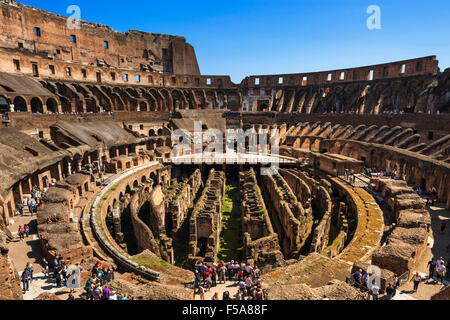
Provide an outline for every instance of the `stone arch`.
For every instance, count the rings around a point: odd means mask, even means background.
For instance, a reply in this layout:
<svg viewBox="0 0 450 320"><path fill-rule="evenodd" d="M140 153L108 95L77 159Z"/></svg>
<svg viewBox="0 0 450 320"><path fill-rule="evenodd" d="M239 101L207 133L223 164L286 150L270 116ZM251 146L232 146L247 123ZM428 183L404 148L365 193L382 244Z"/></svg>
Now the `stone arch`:
<svg viewBox="0 0 450 320"><path fill-rule="evenodd" d="M151 137L156 136L155 130L151 129L149 131L149 136Z"/></svg>
<svg viewBox="0 0 450 320"><path fill-rule="evenodd" d="M158 128L157 135L158 136L162 136L163 135L163 131L161 127L159 130Z"/></svg>
<svg viewBox="0 0 450 320"><path fill-rule="evenodd" d="M150 179L152 182L152 187L155 186L156 182L156 180L157 176L156 176L155 172L152 172L150 175Z"/></svg>
<svg viewBox="0 0 450 320"><path fill-rule="evenodd" d="M148 111L148 106L146 102L142 101L141 103L140 101L139 107L141 112L148 112L149 110Z"/></svg>
<svg viewBox="0 0 450 320"><path fill-rule="evenodd" d="M126 194L131 194L131 187L128 185L127 184L125 191Z"/></svg>
<svg viewBox="0 0 450 320"><path fill-rule="evenodd" d="M37 97L33 97L30 102L31 108L32 113L39 113L44 114L43 103L41 99Z"/></svg>
<svg viewBox="0 0 450 320"><path fill-rule="evenodd" d="M170 112L174 111L173 100L172 102L172 97L169 91L165 89L160 90L160 92L164 99L166 106L167 110L163 110L166 111L170 111Z"/></svg>
<svg viewBox="0 0 450 320"><path fill-rule="evenodd" d="M10 107L9 100L4 96L0 96L0 112L5 113L3 112L8 112L10 111Z"/></svg>
<svg viewBox="0 0 450 320"><path fill-rule="evenodd" d="M14 105L14 111L17 112L26 112L28 111L27 107L27 103L25 99L21 96L16 96L14 99L13 103Z"/></svg>
<svg viewBox="0 0 450 320"><path fill-rule="evenodd" d="M57 101L53 98L48 98L46 102L47 111L53 113L58 113L58 105Z"/></svg>

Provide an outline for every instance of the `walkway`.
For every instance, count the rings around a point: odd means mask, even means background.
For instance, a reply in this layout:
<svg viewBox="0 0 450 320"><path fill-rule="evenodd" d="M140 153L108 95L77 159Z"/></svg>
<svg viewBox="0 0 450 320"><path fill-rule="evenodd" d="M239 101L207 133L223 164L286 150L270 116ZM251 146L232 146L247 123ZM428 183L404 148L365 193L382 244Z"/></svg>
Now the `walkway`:
<svg viewBox="0 0 450 320"><path fill-rule="evenodd" d="M48 280L43 277L41 264L42 253L40 243L37 232L37 225L36 216L32 216L29 211L26 205L23 210L25 215L14 217L14 224L7 227L15 237L14 241L9 244L9 255L20 277L23 270L28 262L33 264L34 274L34 278L35 280L30 283L30 290L24 294L24 300L32 300L44 292L53 293L63 290L62 288L56 288L56 281L52 279ZM30 237L20 241L18 235L18 230L19 226L23 226L28 223L30 227Z"/></svg>
<svg viewBox="0 0 450 320"><path fill-rule="evenodd" d="M428 246L419 262L417 264L416 269L411 275L411 279L415 272L419 272L424 280L420 285L417 293L413 293L413 282L411 281L404 284L400 289L403 292L409 295L414 299L423 300L428 300L442 289L447 282L443 284L432 279L433 280L428 279L428 268L427 264L433 257L436 258L443 257L445 261L448 261L450 254L449 248L450 240L450 211L445 209L445 204L441 203L436 203L435 205L428 208L432 219L432 226L431 224L432 233L428 241ZM440 230L440 226L443 221L447 221L447 228L443 234Z"/></svg>
<svg viewBox="0 0 450 320"><path fill-rule="evenodd" d="M212 287L210 291L205 293L205 301L210 300L212 300L212 298L216 292L219 294L219 300L222 300L223 294L225 291L229 291L230 293L231 298L234 299L234 295L236 294L238 289L239 289L237 281L226 281L226 283L224 284L219 284L215 287ZM200 300L200 296L196 294L194 300Z"/></svg>

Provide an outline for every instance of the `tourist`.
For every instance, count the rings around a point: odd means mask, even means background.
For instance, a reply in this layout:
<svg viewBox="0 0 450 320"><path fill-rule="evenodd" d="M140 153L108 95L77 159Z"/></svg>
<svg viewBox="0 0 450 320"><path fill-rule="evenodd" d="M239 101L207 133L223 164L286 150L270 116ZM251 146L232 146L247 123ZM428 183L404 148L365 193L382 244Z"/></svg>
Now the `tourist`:
<svg viewBox="0 0 450 320"><path fill-rule="evenodd" d="M393 298L396 294L396 292L400 284L399 278L398 278L397 274L394 274L393 285L394 291Z"/></svg>
<svg viewBox="0 0 450 320"><path fill-rule="evenodd" d="M94 284L94 280L92 277L87 280L84 288L86 292L87 301L88 300L93 300L90 298L93 298L92 293L92 285Z"/></svg>
<svg viewBox="0 0 450 320"><path fill-rule="evenodd" d="M356 283L360 284L361 282L362 273L362 269L360 269L356 271L353 275L353 279L354 279Z"/></svg>
<svg viewBox="0 0 450 320"><path fill-rule="evenodd" d="M110 295L108 300L118 300L118 299L116 291L112 291L111 295Z"/></svg>
<svg viewBox="0 0 450 320"><path fill-rule="evenodd" d="M65 283L67 286L67 277L68 267L65 263L62 265L61 272L63 283Z"/></svg>
<svg viewBox="0 0 450 320"><path fill-rule="evenodd" d="M369 279L369 275L365 272L364 273L360 279L360 283L362 286L367 288L367 284Z"/></svg>
<svg viewBox="0 0 450 320"><path fill-rule="evenodd" d="M55 270L57 270L55 275L56 277L56 284L58 288L61 288L62 286L63 280L62 269L63 268L59 267Z"/></svg>
<svg viewBox="0 0 450 320"><path fill-rule="evenodd" d="M217 291L212 298L213 301L219 300L219 295Z"/></svg>
<svg viewBox="0 0 450 320"><path fill-rule="evenodd" d="M23 203L19 203L18 207L19 213L22 217L24 213L23 210L24 206Z"/></svg>
<svg viewBox="0 0 450 320"><path fill-rule="evenodd" d="M223 294L223 296L222 300L226 301L231 300L230 293L229 291L225 291Z"/></svg>
<svg viewBox="0 0 450 320"><path fill-rule="evenodd" d="M209 292L212 286L212 270L211 272L207 271L205 274L205 280L206 286L206 290Z"/></svg>
<svg viewBox="0 0 450 320"><path fill-rule="evenodd" d="M220 269L221 274L220 272L221 277L220 278L220 282L224 283L225 285L226 281L226 277L227 267L223 264Z"/></svg>
<svg viewBox="0 0 450 320"><path fill-rule="evenodd" d="M26 237L27 238L28 238L30 234L30 229L28 224L26 224L24 225L24 229Z"/></svg>
<svg viewBox="0 0 450 320"><path fill-rule="evenodd" d="M446 267L444 263L438 265L436 270L437 272L438 277L438 281L442 281L440 282L443 283L445 278L446 272Z"/></svg>
<svg viewBox="0 0 450 320"><path fill-rule="evenodd" d="M242 280L240 281L239 281L238 285L241 291L245 290L246 285L244 281Z"/></svg>
<svg viewBox="0 0 450 320"><path fill-rule="evenodd" d="M433 279L434 277L434 273L436 270L436 263L434 259L433 258L428 262L427 266L428 264L429 270L429 279Z"/></svg>
<svg viewBox="0 0 450 320"><path fill-rule="evenodd" d="M110 296L111 296L111 292L108 286L106 286L103 288L102 295L103 299L105 300L109 300Z"/></svg>
<svg viewBox="0 0 450 320"><path fill-rule="evenodd" d="M232 279L234 275L233 272L234 261L232 261L227 264L228 278L227 276L228 280L231 280Z"/></svg>
<svg viewBox="0 0 450 320"><path fill-rule="evenodd" d="M114 273L112 269L110 268L108 268L106 273L105 275L105 279L107 283L108 283L114 280Z"/></svg>
<svg viewBox="0 0 450 320"><path fill-rule="evenodd" d="M242 290L238 289L237 292L234 297L234 300L243 300L242 298L241 291Z"/></svg>
<svg viewBox="0 0 450 320"><path fill-rule="evenodd" d="M31 199L27 199L27 206L29 211L31 215L32 217L33 215L32 204L30 200Z"/></svg>
<svg viewBox="0 0 450 320"><path fill-rule="evenodd" d="M256 288L254 299L257 300L264 300L264 295L261 285L258 285L257 290Z"/></svg>
<svg viewBox="0 0 450 320"><path fill-rule="evenodd" d="M379 300L379 293L380 287L375 284L374 286L373 284L371 291L372 289L372 295L374 300Z"/></svg>
<svg viewBox="0 0 450 320"><path fill-rule="evenodd" d="M123 300L121 301L126 300L128 299L128 295L126 292L124 296L119 296L119 298L118 296L119 300Z"/></svg>
<svg viewBox="0 0 450 320"><path fill-rule="evenodd" d="M211 269L210 268L211 272L212 287L216 287L217 285L217 276L216 267L213 265Z"/></svg>
<svg viewBox="0 0 450 320"><path fill-rule="evenodd" d="M391 284L388 284L390 285L386 288L387 300L391 300L394 295L394 290L395 290Z"/></svg>
<svg viewBox="0 0 450 320"><path fill-rule="evenodd" d="M205 300L205 289L201 284L199 288L200 300Z"/></svg>
<svg viewBox="0 0 450 320"><path fill-rule="evenodd" d="M255 267L253 273L255 277L259 277L261 272L260 273L260 269L256 266Z"/></svg>
<svg viewBox="0 0 450 320"><path fill-rule="evenodd" d="M18 233L20 242L21 241L24 239L24 228L21 226L19 226Z"/></svg>
<svg viewBox="0 0 450 320"><path fill-rule="evenodd" d="M243 281L244 279L244 271L241 269L239 269L238 272L238 282Z"/></svg>
<svg viewBox="0 0 450 320"><path fill-rule="evenodd" d="M414 277L414 287L413 291L416 292L417 292L420 282L421 282L422 278L417 271L416 274Z"/></svg>
<svg viewBox="0 0 450 320"><path fill-rule="evenodd" d="M250 292L251 289L253 284L252 280L248 275L247 278L245 280L245 287L248 293L249 292Z"/></svg>
<svg viewBox="0 0 450 320"><path fill-rule="evenodd" d="M31 263L27 263L26 269L27 267L30 277L30 283L34 280L33 276L34 268L33 270L33 265Z"/></svg>
<svg viewBox="0 0 450 320"><path fill-rule="evenodd" d="M28 292L29 290L30 276L29 272L27 268L26 267L22 273L21 278L21 279L23 286L23 294L25 294L27 290Z"/></svg>
<svg viewBox="0 0 450 320"><path fill-rule="evenodd" d="M49 275L49 266L48 261L44 258L43 257L41 263L42 269L42 273L43 271L44 276L48 277Z"/></svg>

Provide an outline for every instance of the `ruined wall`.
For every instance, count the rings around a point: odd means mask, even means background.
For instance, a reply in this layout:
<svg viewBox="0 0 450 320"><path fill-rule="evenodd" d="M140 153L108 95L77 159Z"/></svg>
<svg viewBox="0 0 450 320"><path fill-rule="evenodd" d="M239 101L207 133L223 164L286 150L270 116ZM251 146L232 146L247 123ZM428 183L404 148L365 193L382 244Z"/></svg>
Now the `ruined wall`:
<svg viewBox="0 0 450 320"><path fill-rule="evenodd" d="M240 89L242 94L243 106L243 111L252 111L256 112L271 111L285 113L284 117L292 113L302 116L310 114L366 114L379 115L390 112L418 113L424 114L429 113L436 114L439 110L440 114L449 112L450 92L450 71L435 73L427 75L414 75L406 77L397 77L383 78L371 80L326 82L319 84L310 84L303 86L297 82L284 86L271 85L251 88L241 85Z"/></svg>
<svg viewBox="0 0 450 320"><path fill-rule="evenodd" d="M382 268L390 270L398 275L408 272L413 272L417 262L421 257L427 246L429 232L431 223L430 214L425 208L425 204L423 200L419 209L419 203L413 190L407 186L405 182L388 179L377 178L371 181L380 195L393 198L391 206L395 211L399 207L398 203L402 203L401 210L411 210L417 215L422 215L421 220L425 222L418 227L416 221L411 221L409 225L404 218L401 226L397 225L392 231L387 240L387 245L376 251L372 257L372 264L376 265ZM396 216L399 217L399 211Z"/></svg>
<svg viewBox="0 0 450 320"><path fill-rule="evenodd" d="M147 186L142 188L131 197L130 204L130 210L131 220L133 227L133 234L140 249L144 250L148 249L159 257L173 264L173 255L172 240L164 234L164 209L162 204L163 200L163 194L159 185L154 188ZM148 212L144 212L143 216L154 223L151 223L151 227L144 222L139 216L139 214L143 209L144 204L148 204ZM154 222L157 221L161 223L155 228ZM155 231L156 237L155 239L154 233Z"/></svg>
<svg viewBox="0 0 450 320"><path fill-rule="evenodd" d="M254 170L252 169L247 172L240 172L239 179L239 184L241 199L242 220L244 245L244 252L246 259L249 263L263 267L269 264L275 265L284 259L281 253L278 239L278 235L274 232L270 218L262 197L262 194L258 184Z"/></svg>
<svg viewBox="0 0 450 320"><path fill-rule="evenodd" d="M341 82L345 82L385 79L417 75L436 74L438 71L438 62L434 56L420 58L400 61L370 66L329 71L325 71L310 73L288 74L273 75L251 76L246 78L242 81L241 85L245 87L256 87L260 86L263 88L273 86L278 87L298 85L305 86ZM370 71L373 71L373 77L370 77ZM403 65L405 68L403 71Z"/></svg>
<svg viewBox="0 0 450 320"><path fill-rule="evenodd" d="M166 208L166 212L172 216L172 234L176 233L181 227L187 217L190 208L194 205L194 201L196 196L200 189L203 183L200 170L198 168L190 177L187 181L183 182L180 184L174 186L176 189L172 195L167 199L165 204Z"/></svg>
<svg viewBox="0 0 450 320"><path fill-rule="evenodd" d="M13 238L12 234L9 231L4 221L0 214L0 285L0 300L23 300L20 277L11 260L8 255L9 251L7 245Z"/></svg>
<svg viewBox="0 0 450 320"><path fill-rule="evenodd" d="M284 257L296 257L303 248L310 234L313 223L311 214L307 214L300 203L296 198L283 178L279 175L268 176L261 176L261 184L264 198L276 230L280 238L280 243Z"/></svg>
<svg viewBox="0 0 450 320"><path fill-rule="evenodd" d="M223 199L225 191L225 176L223 172L212 169L209 176L202 194L195 206L190 219L189 231L190 235L189 250L188 258L190 261L203 260L210 262L215 261L217 257L220 231L221 231L221 218Z"/></svg>
<svg viewBox="0 0 450 320"><path fill-rule="evenodd" d="M15 1L0 1L2 13L0 17L1 33L0 46L20 52L34 54L52 58L56 61L71 61L79 64L127 68L144 71L165 72L177 74L189 74L198 75L200 72L193 47L186 42L185 38L177 36L165 35L131 30L126 33L122 33L115 31L108 26L81 21L80 28L70 28L66 17L54 14L38 9L20 4ZM77 39L70 39L73 35Z"/></svg>

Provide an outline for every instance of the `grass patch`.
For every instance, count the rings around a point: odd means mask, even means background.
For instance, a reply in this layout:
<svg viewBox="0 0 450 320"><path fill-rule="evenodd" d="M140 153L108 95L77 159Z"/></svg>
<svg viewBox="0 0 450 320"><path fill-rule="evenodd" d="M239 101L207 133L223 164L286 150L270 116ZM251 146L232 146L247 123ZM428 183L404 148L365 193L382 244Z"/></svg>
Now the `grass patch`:
<svg viewBox="0 0 450 320"><path fill-rule="evenodd" d="M156 258L143 256L136 256L138 257L133 257L131 260L136 263L142 266L149 268L159 268L169 270L173 267L173 266L164 260Z"/></svg>
<svg viewBox="0 0 450 320"><path fill-rule="evenodd" d="M236 187L228 186L226 188L226 195L223 201L222 208L222 228L218 251L218 260L228 261L235 260L241 261L243 252L242 240L241 211L239 200L239 191Z"/></svg>

